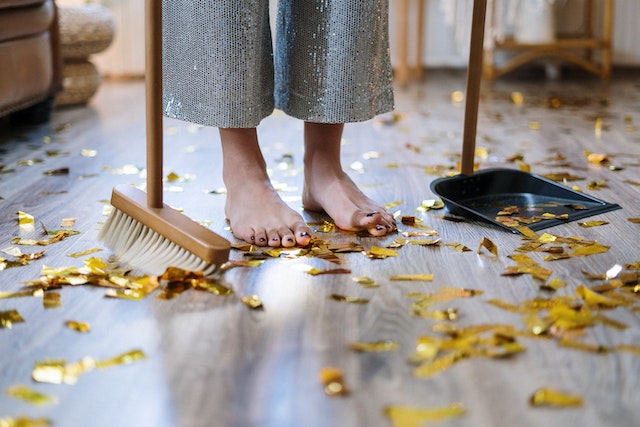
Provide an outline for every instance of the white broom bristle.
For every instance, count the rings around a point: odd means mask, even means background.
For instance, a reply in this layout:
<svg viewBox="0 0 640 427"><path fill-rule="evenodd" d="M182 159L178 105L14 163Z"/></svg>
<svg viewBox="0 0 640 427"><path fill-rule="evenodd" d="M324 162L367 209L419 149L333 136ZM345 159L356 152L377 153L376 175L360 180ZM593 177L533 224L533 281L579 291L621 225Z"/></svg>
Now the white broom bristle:
<svg viewBox="0 0 640 427"><path fill-rule="evenodd" d="M202 271L205 276L209 276L216 272L218 266L209 263L171 241L149 227L134 219L120 210L114 208L100 232L99 237L114 253L121 261L129 264L139 270L151 275L160 275L165 272L168 267L176 267L191 271Z"/></svg>

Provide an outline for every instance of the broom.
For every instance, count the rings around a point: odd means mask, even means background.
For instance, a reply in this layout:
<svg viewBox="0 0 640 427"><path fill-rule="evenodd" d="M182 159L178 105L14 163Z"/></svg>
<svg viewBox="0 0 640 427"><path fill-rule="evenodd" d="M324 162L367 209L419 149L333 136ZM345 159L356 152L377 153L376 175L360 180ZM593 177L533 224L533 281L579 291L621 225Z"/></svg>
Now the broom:
<svg viewBox="0 0 640 427"><path fill-rule="evenodd" d="M206 276L213 273L228 259L230 244L227 240L165 204L162 199L163 182L162 62L162 13L160 0L146 0L145 4L146 130L147 193L129 185L116 186L112 191L111 203L114 208L101 230L99 237L121 260L148 273L161 274L169 265L192 271L203 271Z"/></svg>

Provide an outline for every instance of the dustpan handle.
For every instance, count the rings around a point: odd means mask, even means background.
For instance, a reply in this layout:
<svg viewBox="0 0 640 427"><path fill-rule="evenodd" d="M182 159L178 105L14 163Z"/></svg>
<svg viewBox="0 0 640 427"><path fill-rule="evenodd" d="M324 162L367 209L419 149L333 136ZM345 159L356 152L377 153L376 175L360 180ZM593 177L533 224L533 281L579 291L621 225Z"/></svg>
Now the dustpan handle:
<svg viewBox="0 0 640 427"><path fill-rule="evenodd" d="M163 123L162 100L162 13L161 0L145 0L145 89L146 111L146 150L147 184L147 205L152 208L161 208L163 204L162 184L163 174Z"/></svg>
<svg viewBox="0 0 640 427"><path fill-rule="evenodd" d="M485 23L487 0L474 0L472 19L467 77L466 87L463 136L463 143L461 163L461 174L469 176L473 175L474 169L474 161L477 123L483 60L484 27Z"/></svg>

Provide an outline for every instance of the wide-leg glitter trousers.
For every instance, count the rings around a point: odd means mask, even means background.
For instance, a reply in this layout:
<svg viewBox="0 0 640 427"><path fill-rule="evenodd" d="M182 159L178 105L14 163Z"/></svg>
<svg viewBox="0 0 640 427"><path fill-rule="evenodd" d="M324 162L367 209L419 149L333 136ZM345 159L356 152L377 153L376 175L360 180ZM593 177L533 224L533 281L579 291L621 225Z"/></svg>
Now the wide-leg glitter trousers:
<svg viewBox="0 0 640 427"><path fill-rule="evenodd" d="M392 75L389 54L388 31L388 0L279 0L276 25L275 51L269 19L269 0L163 0L163 103L166 116L209 126L222 127L255 127L276 108L298 119L324 123L343 123L367 120L378 114L390 111L393 107Z"/></svg>

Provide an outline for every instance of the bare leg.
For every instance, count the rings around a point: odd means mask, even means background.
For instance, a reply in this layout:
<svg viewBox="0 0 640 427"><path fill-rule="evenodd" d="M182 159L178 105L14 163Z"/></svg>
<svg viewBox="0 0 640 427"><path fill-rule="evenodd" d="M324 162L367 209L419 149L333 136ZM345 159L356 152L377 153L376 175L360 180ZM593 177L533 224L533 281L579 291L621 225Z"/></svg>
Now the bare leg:
<svg viewBox="0 0 640 427"><path fill-rule="evenodd" d="M240 129L220 129L223 155L223 177L227 190L227 197L225 211L235 237L259 246L288 247L296 245L307 245L311 239L311 231L301 216L282 201L272 186L266 171L266 165L259 146L255 127Z"/></svg>
<svg viewBox="0 0 640 427"><path fill-rule="evenodd" d="M338 228L354 231L367 230L372 236L382 236L397 229L394 218L384 207L365 196L361 191L342 169L340 157L340 145L344 124L326 124L305 122L305 145L304 168L305 181L303 196L303 204L306 209L316 211L325 211L332 219Z"/></svg>

